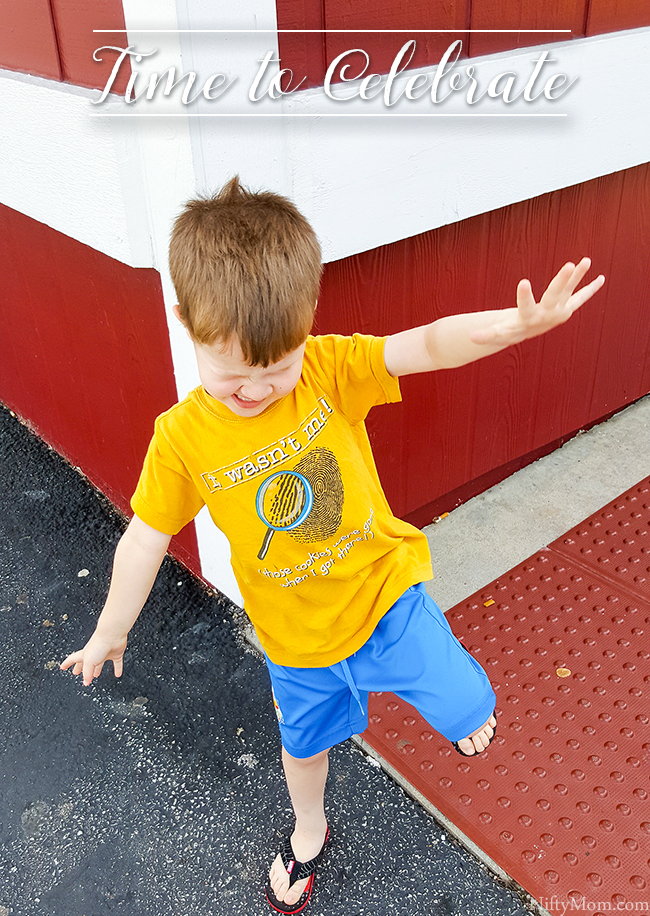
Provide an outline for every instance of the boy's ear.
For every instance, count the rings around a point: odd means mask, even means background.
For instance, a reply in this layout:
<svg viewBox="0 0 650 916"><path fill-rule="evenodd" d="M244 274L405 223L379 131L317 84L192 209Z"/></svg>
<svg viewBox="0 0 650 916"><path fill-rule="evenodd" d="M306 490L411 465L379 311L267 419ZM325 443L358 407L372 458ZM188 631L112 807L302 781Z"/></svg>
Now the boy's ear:
<svg viewBox="0 0 650 916"><path fill-rule="evenodd" d="M175 316L183 326L187 334L190 339L194 344L194 342L189 330L186 325L181 316L179 305L175 304L172 308L173 313Z"/></svg>

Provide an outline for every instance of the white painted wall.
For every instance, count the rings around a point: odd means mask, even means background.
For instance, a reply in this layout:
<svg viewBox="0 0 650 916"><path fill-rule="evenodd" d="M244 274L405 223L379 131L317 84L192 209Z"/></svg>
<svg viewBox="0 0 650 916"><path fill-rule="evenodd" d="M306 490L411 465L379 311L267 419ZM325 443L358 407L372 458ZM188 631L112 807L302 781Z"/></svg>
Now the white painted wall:
<svg viewBox="0 0 650 916"><path fill-rule="evenodd" d="M43 79L0 70L0 202L131 266L152 266L153 256L146 232L139 226L134 235L129 215L135 208L125 197L121 183L121 167L113 140L111 122L87 118L93 92Z"/></svg>

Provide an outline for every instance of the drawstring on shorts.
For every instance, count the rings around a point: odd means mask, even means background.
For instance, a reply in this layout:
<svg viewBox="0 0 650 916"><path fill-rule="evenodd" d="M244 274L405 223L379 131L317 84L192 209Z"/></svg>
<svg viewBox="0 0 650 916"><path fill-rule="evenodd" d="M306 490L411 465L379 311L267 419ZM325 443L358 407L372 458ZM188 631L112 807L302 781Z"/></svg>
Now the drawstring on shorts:
<svg viewBox="0 0 650 916"><path fill-rule="evenodd" d="M342 660L340 663L347 683L360 708L362 714L365 715L365 710L362 704L359 692L351 673L347 660Z"/></svg>

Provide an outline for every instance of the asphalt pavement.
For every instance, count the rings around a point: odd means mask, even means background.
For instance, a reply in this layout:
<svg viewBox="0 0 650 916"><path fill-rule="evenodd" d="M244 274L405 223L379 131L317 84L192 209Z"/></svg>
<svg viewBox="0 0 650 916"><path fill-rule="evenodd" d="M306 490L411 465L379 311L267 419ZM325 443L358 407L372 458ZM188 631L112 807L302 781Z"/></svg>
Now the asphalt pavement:
<svg viewBox="0 0 650 916"><path fill-rule="evenodd" d="M230 601L199 582L171 557L166 558L149 600L131 634L122 679L114 679L110 664L88 689L58 664L90 636L107 591L113 552L126 521L84 477L40 441L7 410L0 407L0 662L3 674L0 708L2 751L0 806L0 916L239 916L271 913L263 895L265 875L278 847L278 832L291 823L291 810L281 770L279 738L265 665L243 636L243 613ZM499 882L369 758L349 741L332 751L326 803L333 838L318 877L308 916L519 916L528 913L525 900Z"/></svg>

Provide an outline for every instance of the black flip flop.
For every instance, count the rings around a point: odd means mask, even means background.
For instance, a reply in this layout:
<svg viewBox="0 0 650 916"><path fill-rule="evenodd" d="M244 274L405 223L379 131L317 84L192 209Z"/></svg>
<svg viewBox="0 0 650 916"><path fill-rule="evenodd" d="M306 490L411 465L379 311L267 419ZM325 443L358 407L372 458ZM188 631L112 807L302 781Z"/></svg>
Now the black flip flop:
<svg viewBox="0 0 650 916"><path fill-rule="evenodd" d="M277 899L274 894L269 880L267 880L265 891L267 900L271 907L280 913L287 914L299 913L309 902L313 890L316 866L322 858L329 838L330 832L328 827L324 841L320 851L316 856L304 863L296 860L291 844L291 836L292 830L285 835L280 852L283 864L290 877L289 887L301 879L309 878L308 884L296 903L289 905Z"/></svg>

